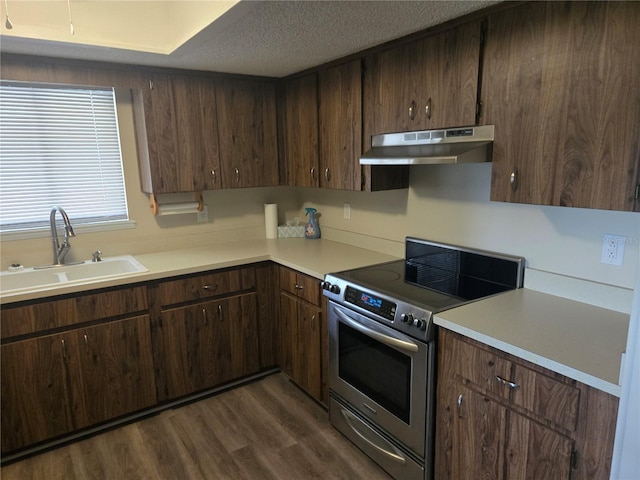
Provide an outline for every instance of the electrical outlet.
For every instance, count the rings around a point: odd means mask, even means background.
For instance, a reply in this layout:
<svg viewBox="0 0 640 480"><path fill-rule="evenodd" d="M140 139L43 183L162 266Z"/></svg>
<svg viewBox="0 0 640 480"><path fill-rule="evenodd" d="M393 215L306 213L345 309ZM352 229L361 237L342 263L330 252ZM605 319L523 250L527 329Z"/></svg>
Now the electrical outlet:
<svg viewBox="0 0 640 480"><path fill-rule="evenodd" d="M204 205L202 211L198 211L197 214L197 222L200 223L204 223L208 222L208 212L207 205Z"/></svg>
<svg viewBox="0 0 640 480"><path fill-rule="evenodd" d="M343 208L344 214L344 219L346 220L350 220L351 218L351 208L350 203L344 203L344 210Z"/></svg>
<svg viewBox="0 0 640 480"><path fill-rule="evenodd" d="M623 262L624 253L625 237L613 235L605 234L603 238L603 242L601 258L601 263L612 265L621 266Z"/></svg>

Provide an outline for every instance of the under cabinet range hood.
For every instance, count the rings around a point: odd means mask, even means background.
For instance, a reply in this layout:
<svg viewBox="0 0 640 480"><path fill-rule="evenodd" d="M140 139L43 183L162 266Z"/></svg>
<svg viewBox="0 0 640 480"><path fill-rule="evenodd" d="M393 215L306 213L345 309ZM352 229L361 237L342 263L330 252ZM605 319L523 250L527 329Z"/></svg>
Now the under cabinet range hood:
<svg viewBox="0 0 640 480"><path fill-rule="evenodd" d="M490 162L494 137L494 125L486 125L455 128L374 135L372 139L372 148L360 158L360 165L418 165Z"/></svg>

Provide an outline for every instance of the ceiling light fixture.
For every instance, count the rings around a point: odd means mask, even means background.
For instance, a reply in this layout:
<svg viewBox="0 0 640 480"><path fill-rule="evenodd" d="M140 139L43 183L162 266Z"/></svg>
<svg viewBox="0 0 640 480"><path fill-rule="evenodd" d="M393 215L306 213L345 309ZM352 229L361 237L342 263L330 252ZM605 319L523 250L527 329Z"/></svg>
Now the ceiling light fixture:
<svg viewBox="0 0 640 480"><path fill-rule="evenodd" d="M67 0L68 6L68 10L70 26L70 31L71 35L74 35L74 27L72 19L71 7L70 0Z"/></svg>
<svg viewBox="0 0 640 480"><path fill-rule="evenodd" d="M8 8L8 2L9 1L5 0L5 5L6 17L5 26L7 30L9 30L13 29L13 25L11 20L10 20Z"/></svg>

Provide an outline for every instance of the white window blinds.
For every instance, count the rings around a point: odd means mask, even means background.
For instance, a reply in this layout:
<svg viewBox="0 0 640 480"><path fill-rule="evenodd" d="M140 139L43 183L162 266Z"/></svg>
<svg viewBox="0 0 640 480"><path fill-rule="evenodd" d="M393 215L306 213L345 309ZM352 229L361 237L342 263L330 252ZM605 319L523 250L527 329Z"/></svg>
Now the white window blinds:
<svg viewBox="0 0 640 480"><path fill-rule="evenodd" d="M128 216L114 93L113 89L104 89L10 82L0 82L0 231L8 232L32 229L49 225L50 208L57 205L65 209L73 225L127 220Z"/></svg>

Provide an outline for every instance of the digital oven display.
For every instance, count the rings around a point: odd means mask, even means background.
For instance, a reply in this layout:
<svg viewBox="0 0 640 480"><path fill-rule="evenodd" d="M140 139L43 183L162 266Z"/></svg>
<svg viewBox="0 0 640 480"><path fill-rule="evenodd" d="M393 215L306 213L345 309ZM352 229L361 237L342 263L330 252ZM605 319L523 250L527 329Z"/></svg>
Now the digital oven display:
<svg viewBox="0 0 640 480"><path fill-rule="evenodd" d="M368 293L359 290L352 287L348 286L345 293L345 301L378 315L390 321L394 320L396 309L396 304Z"/></svg>

